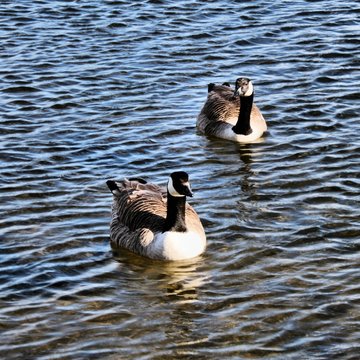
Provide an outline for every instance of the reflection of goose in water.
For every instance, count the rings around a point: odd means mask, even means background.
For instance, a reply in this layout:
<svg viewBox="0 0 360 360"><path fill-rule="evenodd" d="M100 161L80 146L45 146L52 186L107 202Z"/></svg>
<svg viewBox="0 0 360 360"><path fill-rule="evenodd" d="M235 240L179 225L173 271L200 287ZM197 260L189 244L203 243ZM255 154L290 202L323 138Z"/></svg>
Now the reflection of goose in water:
<svg viewBox="0 0 360 360"><path fill-rule="evenodd" d="M136 283L138 280L142 279L143 284L148 284L148 286L143 286L141 290L143 297L152 296L156 294L162 298L166 297L170 300L182 304L197 301L198 297L198 289L208 282L209 275L207 271L203 269L206 262L203 257L197 257L190 259L179 261L167 261L167 262L145 258L127 250L122 249L121 252L112 253L122 269L121 272L131 278L131 281ZM153 291L156 287L156 292Z"/></svg>
<svg viewBox="0 0 360 360"><path fill-rule="evenodd" d="M218 158L219 164L226 164L232 167L238 168L239 164L239 160L245 164L251 165L256 157L261 156L264 150L261 146L252 144L243 144L232 142L224 141L223 139L215 138L210 142L205 140L203 147L206 151L205 156L207 158L211 158L212 161L216 161ZM257 144L263 141L263 137L256 142Z"/></svg>
<svg viewBox="0 0 360 360"><path fill-rule="evenodd" d="M206 184L202 183L198 184L198 189L204 198L208 198L211 196L214 206L210 206L204 202L199 202L197 206L200 213L206 213L203 223L209 231L208 236L211 236L211 247L212 251L223 248L223 241L219 235L214 237L213 233L222 234L231 232L229 227L237 223L238 219L247 220L251 218L259 193L257 174L258 168L255 164L264 158L266 148L261 144L242 144L231 142L227 142L221 139L214 139L214 141L204 141L204 161L203 166L207 171L202 174L206 179L211 177L212 181ZM227 184L232 184L231 188Z"/></svg>
<svg viewBox="0 0 360 360"><path fill-rule="evenodd" d="M196 301L198 297L197 289L204 285L208 278L208 274L198 269L203 262L203 261L192 262L188 261L182 261L180 266L178 262L167 263L165 270L167 274L166 294L171 297L171 299L180 303L184 303Z"/></svg>
<svg viewBox="0 0 360 360"><path fill-rule="evenodd" d="M197 119L197 126L200 131L207 135L243 143L253 142L260 138L267 129L266 122L257 106L253 103L254 95L254 90L252 82L247 78L238 78L235 83L235 92L226 82L222 85L208 84L208 94L207 99Z"/></svg>

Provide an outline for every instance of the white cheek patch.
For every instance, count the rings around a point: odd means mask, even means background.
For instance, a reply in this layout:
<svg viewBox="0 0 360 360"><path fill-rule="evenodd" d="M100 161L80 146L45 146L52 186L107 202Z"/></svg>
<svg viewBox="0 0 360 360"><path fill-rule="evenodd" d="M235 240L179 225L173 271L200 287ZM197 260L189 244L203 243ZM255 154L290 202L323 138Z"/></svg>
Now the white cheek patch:
<svg viewBox="0 0 360 360"><path fill-rule="evenodd" d="M244 94L244 96L251 96L253 93L253 86L251 80L248 84L248 89Z"/></svg>
<svg viewBox="0 0 360 360"><path fill-rule="evenodd" d="M170 176L167 187L170 194L171 195L175 197L183 197L186 195L179 194L175 189L173 185L173 181L171 177Z"/></svg>
<svg viewBox="0 0 360 360"><path fill-rule="evenodd" d="M187 187L187 188L191 190L189 182L184 182L183 185Z"/></svg>

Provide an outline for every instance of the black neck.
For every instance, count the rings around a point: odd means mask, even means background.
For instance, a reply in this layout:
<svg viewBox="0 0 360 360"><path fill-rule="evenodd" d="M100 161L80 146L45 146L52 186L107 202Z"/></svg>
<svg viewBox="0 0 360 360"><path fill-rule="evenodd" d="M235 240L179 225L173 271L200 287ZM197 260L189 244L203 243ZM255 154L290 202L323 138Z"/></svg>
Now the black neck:
<svg viewBox="0 0 360 360"><path fill-rule="evenodd" d="M253 102L253 100L254 94L251 95L246 97L240 97L240 110L238 120L236 124L232 129L237 134L247 135L251 134L252 130L250 126L250 118Z"/></svg>
<svg viewBox="0 0 360 360"><path fill-rule="evenodd" d="M164 231L184 232L186 231L185 216L186 198L185 196L177 197L172 196L168 191L167 196L167 215L164 226Z"/></svg>

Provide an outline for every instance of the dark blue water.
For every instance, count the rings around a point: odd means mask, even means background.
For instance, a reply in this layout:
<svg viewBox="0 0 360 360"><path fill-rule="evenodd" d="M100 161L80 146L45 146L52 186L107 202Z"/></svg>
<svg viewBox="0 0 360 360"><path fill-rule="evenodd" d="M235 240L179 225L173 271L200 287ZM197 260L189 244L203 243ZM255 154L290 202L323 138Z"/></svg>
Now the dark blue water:
<svg viewBox="0 0 360 360"><path fill-rule="evenodd" d="M360 351L360 289L359 285L360 219L360 100L360 4L356 1L199 1L23 1L0 2L0 306L0 356L7 359L127 359L358 359ZM180 169L188 171L195 195L190 201L203 221L208 240L207 253L191 261L171 264L147 260L125 252L114 257L109 247L109 226L112 197L105 185L106 179L139 176L164 185L170 172ZM239 75L251 78L255 87L255 101L266 119L270 130L261 142L245 145L207 138L195 131L196 117L206 99L208 82L234 82Z"/></svg>

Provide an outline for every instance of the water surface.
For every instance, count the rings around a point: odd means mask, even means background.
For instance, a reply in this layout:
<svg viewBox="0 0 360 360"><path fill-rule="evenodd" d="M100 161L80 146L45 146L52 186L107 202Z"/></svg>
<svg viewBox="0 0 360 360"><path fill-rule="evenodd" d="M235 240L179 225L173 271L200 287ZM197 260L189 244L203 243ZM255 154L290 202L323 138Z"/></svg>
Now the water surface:
<svg viewBox="0 0 360 360"><path fill-rule="evenodd" d="M0 258L0 355L7 359L357 359L360 352L360 321L359 256L360 245L359 174L360 5L355 1L256 1L240 3L233 1L85 1L42 1L0 2L0 177L1 181ZM106 179L139 176L164 185L170 172L180 169L189 172L195 197L189 200L202 219L209 240L205 255L187 262L163 263L144 259L128 253L112 254L109 245L111 195L105 184ZM260 143L241 145L202 136L195 129L196 116L206 98L208 82L234 82L239 75L252 78L256 90L255 100L268 122L269 132Z"/></svg>

